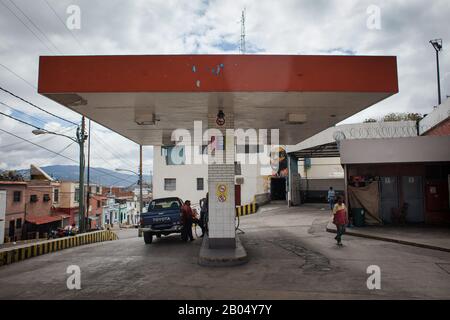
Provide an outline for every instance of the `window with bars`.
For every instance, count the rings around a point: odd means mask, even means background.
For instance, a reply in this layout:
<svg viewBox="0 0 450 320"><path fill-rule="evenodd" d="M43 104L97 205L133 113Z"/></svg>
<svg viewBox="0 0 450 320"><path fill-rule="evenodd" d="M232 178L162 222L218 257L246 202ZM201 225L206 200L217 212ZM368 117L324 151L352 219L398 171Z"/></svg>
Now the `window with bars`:
<svg viewBox="0 0 450 320"><path fill-rule="evenodd" d="M54 203L58 203L59 201L59 189L54 189L54 197L53 201Z"/></svg>
<svg viewBox="0 0 450 320"><path fill-rule="evenodd" d="M197 178L197 190L199 191L204 190L204 178Z"/></svg>
<svg viewBox="0 0 450 320"><path fill-rule="evenodd" d="M13 196L13 201L16 202L20 202L21 200L22 192L20 191L14 191Z"/></svg>

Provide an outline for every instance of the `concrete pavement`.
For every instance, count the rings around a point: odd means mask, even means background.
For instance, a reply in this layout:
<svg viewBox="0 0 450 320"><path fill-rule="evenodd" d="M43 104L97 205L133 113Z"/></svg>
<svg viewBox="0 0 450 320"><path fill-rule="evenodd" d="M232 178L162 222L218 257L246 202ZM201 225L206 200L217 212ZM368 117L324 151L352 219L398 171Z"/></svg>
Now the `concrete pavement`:
<svg viewBox="0 0 450 320"><path fill-rule="evenodd" d="M249 255L249 263L237 267L211 268L199 266L198 259L201 243L200 239L190 243L182 243L177 235L156 239L152 245L144 245L143 239L137 237L137 229L121 230L117 241L95 244L69 249L0 268L0 299L367 299L450 299L450 253L350 236L343 236L344 247L336 247L333 235L325 231L329 218L329 212L320 210L321 206L310 205L297 208L289 208L279 205L273 205L264 208L260 213L241 218L241 228L245 233L239 236ZM67 290L66 283L68 276L66 270L69 265L78 265L81 270L81 290ZM368 276L367 267L371 265L378 265L381 270L381 290L368 290L366 284Z"/></svg>
<svg viewBox="0 0 450 320"><path fill-rule="evenodd" d="M384 226L380 227L370 226L364 227L352 227L346 229L346 234L349 235L367 238L384 241L392 242L419 247L450 252L450 228L440 228L429 226L423 226L419 227L415 226ZM336 226L330 221L327 226L327 232L336 233Z"/></svg>

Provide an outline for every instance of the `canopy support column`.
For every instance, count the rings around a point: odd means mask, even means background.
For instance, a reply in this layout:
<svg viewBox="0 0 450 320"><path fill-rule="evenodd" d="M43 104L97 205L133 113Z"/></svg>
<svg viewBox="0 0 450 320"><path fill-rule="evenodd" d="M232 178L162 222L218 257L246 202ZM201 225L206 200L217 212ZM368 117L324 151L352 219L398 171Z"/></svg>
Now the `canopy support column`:
<svg viewBox="0 0 450 320"><path fill-rule="evenodd" d="M233 130L226 129L234 129L234 114L230 113L226 113L224 117L224 124L218 119L217 114L208 114L208 128L213 130L209 130L211 138L212 146L208 151L208 170L209 212L209 249L230 248L236 248L235 217L235 139Z"/></svg>

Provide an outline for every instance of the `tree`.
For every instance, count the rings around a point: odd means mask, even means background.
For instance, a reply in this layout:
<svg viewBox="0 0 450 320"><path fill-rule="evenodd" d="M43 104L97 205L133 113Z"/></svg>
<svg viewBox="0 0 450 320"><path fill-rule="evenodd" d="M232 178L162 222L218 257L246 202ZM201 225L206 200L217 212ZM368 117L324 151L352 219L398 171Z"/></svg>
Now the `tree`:
<svg viewBox="0 0 450 320"><path fill-rule="evenodd" d="M386 122L409 121L420 121L424 117L422 114L418 113L390 113L377 120L378 119L370 118L364 120L364 123Z"/></svg>
<svg viewBox="0 0 450 320"><path fill-rule="evenodd" d="M423 117L421 114L417 113L390 113L385 116L384 116L383 120L384 122L401 121L420 121Z"/></svg>

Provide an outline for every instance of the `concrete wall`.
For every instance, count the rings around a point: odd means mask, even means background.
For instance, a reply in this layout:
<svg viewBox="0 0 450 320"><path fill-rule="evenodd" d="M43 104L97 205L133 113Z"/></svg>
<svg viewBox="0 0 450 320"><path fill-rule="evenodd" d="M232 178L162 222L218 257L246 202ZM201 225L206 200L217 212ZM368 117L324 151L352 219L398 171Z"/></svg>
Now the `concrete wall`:
<svg viewBox="0 0 450 320"><path fill-rule="evenodd" d="M62 208L78 208L79 205L77 201L75 201L75 190L78 188L79 184L74 182L66 181L60 183L60 205L58 205Z"/></svg>
<svg viewBox="0 0 450 320"><path fill-rule="evenodd" d="M25 216L27 200L27 194L26 183L14 183L16 182L0 184L0 190L6 191L6 206L5 213L4 234L7 238L9 235L9 227L10 221L14 220L17 227L17 218L22 220L22 227L25 221ZM14 191L21 191L21 201L17 202L13 202L13 197ZM22 228L15 227L15 236L17 236L17 239L21 239L22 233Z"/></svg>
<svg viewBox="0 0 450 320"><path fill-rule="evenodd" d="M160 146L154 146L153 171L153 198L172 197L179 197L183 200L191 200L192 204L198 203L200 199L204 198L206 196L208 183L208 168L206 164L173 165L166 165L166 158L162 155ZM176 190L172 191L164 190L164 178L172 178L176 179ZM197 190L197 178L204 178L204 190Z"/></svg>
<svg viewBox="0 0 450 320"><path fill-rule="evenodd" d="M429 136L437 136L450 135L450 116L449 118L443 121L428 131L424 133L424 135Z"/></svg>
<svg viewBox="0 0 450 320"><path fill-rule="evenodd" d="M415 121L399 121L397 122L386 122L368 123L346 124L331 127L293 146L288 146L287 152L292 152L322 145L336 142L336 139L345 139L349 140L358 139L382 139L389 138L410 137L417 136L417 129Z"/></svg>
<svg viewBox="0 0 450 320"><path fill-rule="evenodd" d="M184 200L190 199L193 204L197 204L200 199L204 198L207 192L208 180L208 164L166 165L165 157L161 153L161 147L155 145L154 150L154 156L153 165L154 169L153 184L153 198L170 197L179 197ZM237 175L236 178L243 178L244 182L241 186L241 205L253 203L255 194L267 193L268 189L265 177L261 175L261 168L260 164L241 164L241 175ZM176 178L176 190L172 191L164 190L164 178ZM204 178L204 190L197 190L197 178Z"/></svg>
<svg viewBox="0 0 450 320"><path fill-rule="evenodd" d="M335 157L331 158L311 158L311 167L306 170L304 165L304 161L299 161L299 171L300 175L304 178L313 179L343 179L344 175L344 171L340 162L340 157Z"/></svg>
<svg viewBox="0 0 450 320"><path fill-rule="evenodd" d="M301 179L301 193L303 201L308 202L327 202L326 198L328 193L329 187L333 187L336 192L343 195L345 191L345 185L344 178L339 179Z"/></svg>
<svg viewBox="0 0 450 320"><path fill-rule="evenodd" d="M437 107L424 118L420 121L419 126L421 135L450 135L450 99L447 98L442 104Z"/></svg>
<svg viewBox="0 0 450 320"><path fill-rule="evenodd" d="M406 163L429 162L443 162L450 161L450 136L420 136L416 137L387 139L345 140L341 142L341 163L350 164L385 163Z"/></svg>
<svg viewBox="0 0 450 320"><path fill-rule="evenodd" d="M43 184L37 183L39 184L32 184L31 181L28 185L27 208L27 215L36 216L49 216L52 210L53 200L53 186L47 183L43 182ZM30 202L30 195L37 195L37 202ZM49 195L50 200L44 202L44 195Z"/></svg>
<svg viewBox="0 0 450 320"><path fill-rule="evenodd" d="M260 168L260 164L241 164L241 171L242 175L235 176L238 178L243 178L244 182L241 186L241 205L249 204L253 202L256 194L262 194L268 192L267 185L264 180L265 178L261 175Z"/></svg>

